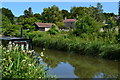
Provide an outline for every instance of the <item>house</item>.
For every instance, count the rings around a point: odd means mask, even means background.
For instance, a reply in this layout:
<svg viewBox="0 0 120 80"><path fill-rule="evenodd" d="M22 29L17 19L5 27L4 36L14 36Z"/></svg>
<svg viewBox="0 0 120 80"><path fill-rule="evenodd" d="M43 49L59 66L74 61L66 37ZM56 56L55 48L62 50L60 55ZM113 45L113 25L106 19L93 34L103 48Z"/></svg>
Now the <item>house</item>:
<svg viewBox="0 0 120 80"><path fill-rule="evenodd" d="M76 21L76 19L67 19L63 20L65 26L63 27L66 29L72 29L76 26L74 24Z"/></svg>
<svg viewBox="0 0 120 80"><path fill-rule="evenodd" d="M35 25L37 30L43 31L47 31L51 28L52 24L53 23L43 23L35 22L35 24L33 25Z"/></svg>

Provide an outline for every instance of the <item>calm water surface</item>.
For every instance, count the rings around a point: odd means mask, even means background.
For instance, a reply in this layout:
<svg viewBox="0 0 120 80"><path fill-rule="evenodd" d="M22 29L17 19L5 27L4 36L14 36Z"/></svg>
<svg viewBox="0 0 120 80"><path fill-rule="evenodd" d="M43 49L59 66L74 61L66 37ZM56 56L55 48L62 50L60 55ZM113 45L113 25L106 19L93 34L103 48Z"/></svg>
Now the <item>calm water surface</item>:
<svg viewBox="0 0 120 80"><path fill-rule="evenodd" d="M116 78L118 75L118 62L109 60L100 59L92 57L84 56L82 56L78 54L65 52L54 50L46 49L48 50L42 51L44 52L44 56L41 59L41 63L39 64L43 64L43 63L50 67L47 73L50 74L56 75L56 77L61 78ZM34 48L37 53L41 53L41 49L36 47Z"/></svg>

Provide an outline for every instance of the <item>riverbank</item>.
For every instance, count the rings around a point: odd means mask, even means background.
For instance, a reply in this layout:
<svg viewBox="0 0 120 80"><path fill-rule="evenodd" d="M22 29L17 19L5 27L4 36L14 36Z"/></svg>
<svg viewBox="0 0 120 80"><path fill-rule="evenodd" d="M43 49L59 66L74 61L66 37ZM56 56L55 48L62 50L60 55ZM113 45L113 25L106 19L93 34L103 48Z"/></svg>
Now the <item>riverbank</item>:
<svg viewBox="0 0 120 80"><path fill-rule="evenodd" d="M111 38L107 39L109 38L104 38L104 39L100 37L98 38L94 36L96 35L92 35L90 36L89 34L89 37L84 36L84 38L78 37L77 37L63 33L62 35L62 33L55 35L50 35L45 32L33 31L35 32L31 32L26 35L26 37L28 37L33 40L33 43L35 46L48 48L53 49L65 51L68 51L78 53L82 55L86 55L99 57L107 59L115 60L119 60L120 58L120 44L119 44L113 40L114 38L114 37L110 39Z"/></svg>

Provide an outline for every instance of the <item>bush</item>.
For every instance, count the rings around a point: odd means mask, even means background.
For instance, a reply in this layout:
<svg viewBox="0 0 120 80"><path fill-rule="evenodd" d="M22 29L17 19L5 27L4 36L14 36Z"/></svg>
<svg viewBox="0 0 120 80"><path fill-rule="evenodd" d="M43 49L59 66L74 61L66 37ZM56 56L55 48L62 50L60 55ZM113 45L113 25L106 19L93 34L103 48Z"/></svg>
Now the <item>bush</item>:
<svg viewBox="0 0 120 80"><path fill-rule="evenodd" d="M33 35L33 43L35 46L42 47L50 48L59 50L73 52L78 53L84 55L96 56L105 58L110 59L116 59L118 60L120 58L119 53L120 49L120 45L115 43L115 42L109 40L109 38L105 38L105 39L101 37L97 37L95 36L96 34L93 35L83 34L81 36L77 37L73 35L72 36L68 35L70 34L64 33L63 32L55 35L51 35L44 33L37 33L39 34L33 33L29 33ZM37 36L40 35L42 36ZM112 47L113 46L115 47Z"/></svg>
<svg viewBox="0 0 120 80"><path fill-rule="evenodd" d="M37 60L33 57L36 57L32 55L32 53L29 54L31 55L25 54L28 52L22 51L21 51L17 48L19 47L16 47L11 50L9 50L5 48L2 49L2 69L3 69L2 73L2 77L5 78L42 78L40 79L44 78L48 78L46 75L45 65L43 64L44 65L39 65Z"/></svg>

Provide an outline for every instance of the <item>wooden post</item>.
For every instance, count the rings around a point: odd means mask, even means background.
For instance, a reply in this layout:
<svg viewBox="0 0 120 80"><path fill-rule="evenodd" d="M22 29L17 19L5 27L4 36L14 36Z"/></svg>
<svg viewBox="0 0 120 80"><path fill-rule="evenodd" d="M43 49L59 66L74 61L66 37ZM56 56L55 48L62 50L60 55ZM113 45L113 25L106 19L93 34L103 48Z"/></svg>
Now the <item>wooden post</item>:
<svg viewBox="0 0 120 80"><path fill-rule="evenodd" d="M21 28L21 37L23 37L23 28Z"/></svg>

